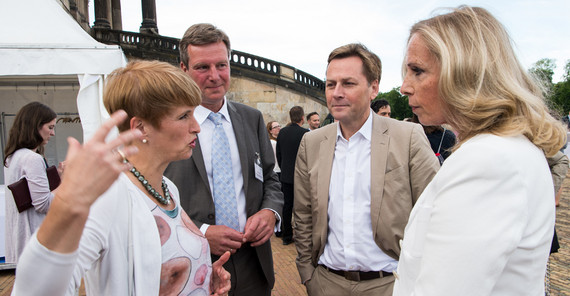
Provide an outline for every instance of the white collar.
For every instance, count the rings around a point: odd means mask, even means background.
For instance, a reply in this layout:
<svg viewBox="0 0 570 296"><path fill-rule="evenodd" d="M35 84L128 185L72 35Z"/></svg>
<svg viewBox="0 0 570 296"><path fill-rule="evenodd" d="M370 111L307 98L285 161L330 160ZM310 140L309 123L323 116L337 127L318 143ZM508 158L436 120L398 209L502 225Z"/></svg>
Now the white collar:
<svg viewBox="0 0 570 296"><path fill-rule="evenodd" d="M201 105L198 105L194 111L194 115L200 126L205 122L209 115L212 111L206 108ZM224 96L224 101L222 106L221 108L217 113L221 114L225 120L231 123L231 120L229 114L227 102L225 97Z"/></svg>
<svg viewBox="0 0 570 296"><path fill-rule="evenodd" d="M361 127L352 137L357 134L361 134L363 137L369 141L371 141L372 129L372 120L373 116L372 109L370 109L370 112L368 117L364 124ZM344 139L344 138L341 131L340 122L337 125L337 141L340 138Z"/></svg>

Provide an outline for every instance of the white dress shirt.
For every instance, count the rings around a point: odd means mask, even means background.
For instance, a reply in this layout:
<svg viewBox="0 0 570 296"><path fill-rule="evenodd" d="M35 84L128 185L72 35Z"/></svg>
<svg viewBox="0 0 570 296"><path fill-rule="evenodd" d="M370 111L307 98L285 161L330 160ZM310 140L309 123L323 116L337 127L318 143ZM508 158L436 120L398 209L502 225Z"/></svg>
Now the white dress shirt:
<svg viewBox="0 0 570 296"><path fill-rule="evenodd" d="M270 142L272 146L274 154L275 157L273 158L275 159L274 172L279 173L281 173L281 169L280 169L276 155L276 140L270 139Z"/></svg>
<svg viewBox="0 0 570 296"><path fill-rule="evenodd" d="M222 114L222 125L228 140L231 155L233 175L234 187L236 196L239 224L239 228L243 233L247 221L246 208L246 201L243 181L242 170L236 138L232 125L227 106L225 97L222 108L217 113ZM211 157L212 144L212 140L215 124L207 118L212 111L200 105L194 110L194 115L200 126L201 130L198 136L209 183L210 189L213 190L213 181ZM209 224L204 223L199 229L205 234Z"/></svg>
<svg viewBox="0 0 570 296"><path fill-rule="evenodd" d="M371 199L371 168L370 157L372 130L372 112L361 128L348 141L343 137L339 125L337 129L337 138L330 182L328 207L329 227L327 242L318 263L325 265L333 269L353 271L378 271L382 270L390 272L396 269L398 262L383 252L374 241L373 236L370 211Z"/></svg>

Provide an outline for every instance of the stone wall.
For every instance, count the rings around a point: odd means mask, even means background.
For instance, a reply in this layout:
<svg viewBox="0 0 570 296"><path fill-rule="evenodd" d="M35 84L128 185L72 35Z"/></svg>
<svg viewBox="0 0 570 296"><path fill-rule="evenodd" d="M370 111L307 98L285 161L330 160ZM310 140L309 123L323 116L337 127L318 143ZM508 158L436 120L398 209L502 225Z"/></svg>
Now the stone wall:
<svg viewBox="0 0 570 296"><path fill-rule="evenodd" d="M89 0L58 0L58 2L78 23L87 33L90 29L89 22Z"/></svg>
<svg viewBox="0 0 570 296"><path fill-rule="evenodd" d="M240 76L232 76L230 89L227 96L229 100L246 104L261 111L266 123L270 121L277 121L283 126L290 122L289 113L290 108L297 105L302 107L306 114L314 111L318 112L322 120L328 113L327 107L320 101L311 96L305 95L280 86ZM303 126L308 128L307 123Z"/></svg>

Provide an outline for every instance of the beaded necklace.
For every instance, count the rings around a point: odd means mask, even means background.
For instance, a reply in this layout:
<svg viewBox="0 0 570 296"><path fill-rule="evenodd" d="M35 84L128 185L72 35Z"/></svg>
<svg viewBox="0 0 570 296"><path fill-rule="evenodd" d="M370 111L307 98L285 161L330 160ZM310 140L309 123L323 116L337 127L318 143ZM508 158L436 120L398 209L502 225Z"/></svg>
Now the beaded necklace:
<svg viewBox="0 0 570 296"><path fill-rule="evenodd" d="M152 196L156 199L161 203L167 206L170 202L171 198L166 182L162 178L162 188L164 192L165 196L163 197L158 191L154 189L141 173L133 166L130 171L141 183L143 186L150 194Z"/></svg>

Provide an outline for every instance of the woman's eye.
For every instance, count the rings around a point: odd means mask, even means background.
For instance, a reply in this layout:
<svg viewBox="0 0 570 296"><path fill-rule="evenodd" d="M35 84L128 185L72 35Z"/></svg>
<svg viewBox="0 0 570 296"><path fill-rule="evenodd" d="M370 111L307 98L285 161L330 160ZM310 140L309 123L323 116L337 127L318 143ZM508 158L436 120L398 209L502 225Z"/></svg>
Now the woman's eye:
<svg viewBox="0 0 570 296"><path fill-rule="evenodd" d="M412 67L411 70L412 71L417 75L418 75L424 72L424 70L420 68L416 67Z"/></svg>

